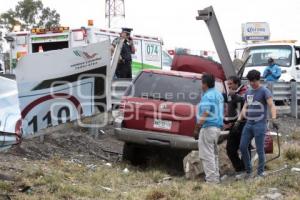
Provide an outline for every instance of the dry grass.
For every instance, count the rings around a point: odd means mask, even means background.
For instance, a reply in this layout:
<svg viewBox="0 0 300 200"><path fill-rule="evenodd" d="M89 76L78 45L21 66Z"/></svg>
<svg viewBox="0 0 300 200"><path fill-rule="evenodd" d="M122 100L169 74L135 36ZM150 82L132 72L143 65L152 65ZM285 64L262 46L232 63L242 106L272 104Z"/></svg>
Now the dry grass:
<svg viewBox="0 0 300 200"><path fill-rule="evenodd" d="M13 189L11 183L3 181L0 181L0 193L5 192L9 192L13 191Z"/></svg>
<svg viewBox="0 0 300 200"><path fill-rule="evenodd" d="M122 164L109 167L102 164L97 165L97 169L95 171L88 169L85 165L72 163L56 158L48 162L44 161L35 161L33 164L25 166L22 176L22 181L18 184L31 186L33 192L27 193L20 193L16 191L12 192L15 186L0 181L0 190L4 192L11 193L18 195L13 199L28 199L32 200L43 199L119 199L139 200L141 199L150 200L189 199L205 199L209 200L220 199L234 199L243 200L250 199L264 190L271 187L276 187L286 193L291 194L287 198L293 199L299 195L300 187L299 176L292 175L288 173L284 173L280 175L272 176L262 180L255 180L246 182L242 181L237 181L225 183L218 185L208 185L198 181L189 181L181 177L172 177L172 180L166 181L162 181L164 177L170 176L164 171L156 168L143 170ZM128 175L122 171L126 167L130 169Z"/></svg>
<svg viewBox="0 0 300 200"><path fill-rule="evenodd" d="M300 193L300 174L294 173L289 170L276 174L270 176L264 179L247 181L231 181L225 182L219 185L208 185L199 180L197 181L189 181L182 177L174 177L170 180L163 181L164 178L170 176L164 167L154 167L146 169L142 169L133 167L124 163L113 164L112 168L104 164L106 163L94 161L97 167L94 170L87 167L90 163L79 164L57 157L48 161L42 160L38 160L25 162L20 158L14 162L21 164L22 168L22 172L16 176L18 182L6 182L0 181L0 194L14 194L13 199L32 200L48 199L83 200L94 199L113 200L117 199L140 200L169 200L178 199L182 200L199 199L216 200L220 199L225 200L241 200L252 199L257 196L264 194L267 189L276 187L285 195L285 199L292 200L299 199ZM285 164L294 165L299 157L300 147L287 144L282 147L283 152L281 158L274 161L268 164L268 170L274 170L280 168ZM31 186L31 191L20 193L19 189L25 186ZM123 173L124 168L129 168L129 173ZM275 145L275 152L277 150Z"/></svg>
<svg viewBox="0 0 300 200"><path fill-rule="evenodd" d="M297 144L291 144L293 145L288 145L290 146L286 148L284 154L285 158L291 161L299 161L300 159L300 146Z"/></svg>
<svg viewBox="0 0 300 200"><path fill-rule="evenodd" d="M300 141L300 132L294 132L294 133L290 135L291 140L296 141Z"/></svg>

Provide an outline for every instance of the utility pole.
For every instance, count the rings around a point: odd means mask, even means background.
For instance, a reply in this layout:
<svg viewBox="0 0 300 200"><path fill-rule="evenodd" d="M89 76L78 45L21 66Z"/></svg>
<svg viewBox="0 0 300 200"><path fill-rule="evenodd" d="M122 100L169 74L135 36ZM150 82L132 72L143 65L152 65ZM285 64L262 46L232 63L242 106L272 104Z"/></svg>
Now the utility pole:
<svg viewBox="0 0 300 200"><path fill-rule="evenodd" d="M198 10L198 16L195 18L198 20L203 20L206 24L209 30L211 36L214 43L215 49L216 49L223 68L225 74L227 79L231 76L236 76L237 74L233 65L228 49L226 44L220 27L215 13L212 6L211 6L202 10Z"/></svg>
<svg viewBox="0 0 300 200"><path fill-rule="evenodd" d="M105 17L107 21L108 28L120 28L123 24L124 26L125 18L125 4L124 0L106 0L106 4L105 7L106 11L105 13Z"/></svg>

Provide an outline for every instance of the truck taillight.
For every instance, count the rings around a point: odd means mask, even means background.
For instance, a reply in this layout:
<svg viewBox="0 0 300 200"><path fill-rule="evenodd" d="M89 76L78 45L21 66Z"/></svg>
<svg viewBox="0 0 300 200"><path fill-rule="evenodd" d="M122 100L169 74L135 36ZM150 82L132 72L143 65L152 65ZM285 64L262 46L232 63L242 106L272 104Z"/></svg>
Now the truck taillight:
<svg viewBox="0 0 300 200"><path fill-rule="evenodd" d="M119 109L119 114L122 116L124 116L125 108L126 101L125 100L121 100L120 102Z"/></svg>
<svg viewBox="0 0 300 200"><path fill-rule="evenodd" d="M125 106L125 100L121 100L119 108L121 111L121 109L124 110Z"/></svg>
<svg viewBox="0 0 300 200"><path fill-rule="evenodd" d="M17 141L20 142L22 138L22 120L20 119L16 122L15 129L15 133L17 136Z"/></svg>
<svg viewBox="0 0 300 200"><path fill-rule="evenodd" d="M88 26L93 26L94 25L94 21L92 20L88 20Z"/></svg>
<svg viewBox="0 0 300 200"><path fill-rule="evenodd" d="M24 56L28 55L27 54L27 52L25 51L19 51L21 52L17 52L17 60L18 60Z"/></svg>
<svg viewBox="0 0 300 200"><path fill-rule="evenodd" d="M168 50L168 54L173 56L174 54L175 56L175 50Z"/></svg>

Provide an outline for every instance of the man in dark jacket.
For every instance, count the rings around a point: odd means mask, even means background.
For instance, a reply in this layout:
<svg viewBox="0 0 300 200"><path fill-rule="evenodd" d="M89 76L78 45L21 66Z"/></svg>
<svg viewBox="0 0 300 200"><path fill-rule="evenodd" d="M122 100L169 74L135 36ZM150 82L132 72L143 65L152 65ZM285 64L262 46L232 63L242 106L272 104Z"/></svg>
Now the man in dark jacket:
<svg viewBox="0 0 300 200"><path fill-rule="evenodd" d="M229 93L228 95L224 95L225 103L227 103L228 107L228 116L226 120L228 122L231 124L231 128L227 140L226 151L227 149L227 154L236 172L240 172L245 170L244 164L240 157L238 153L242 131L245 124L244 122L240 123L239 127L234 128L233 130L232 126L237 119L238 115L241 110L243 106L244 100L244 94L245 94L247 90L247 86L242 85L240 80L237 76L233 76L228 79L227 85L228 83Z"/></svg>
<svg viewBox="0 0 300 200"><path fill-rule="evenodd" d="M120 39L120 38L124 38L125 39L121 52L120 58L116 71L116 77L119 78L132 78L132 71L131 67L132 61L132 56L130 55L135 53L135 49L132 38L130 36L132 29L126 28L122 28L122 32L120 33L120 37L115 39L112 43L112 46L115 47Z"/></svg>

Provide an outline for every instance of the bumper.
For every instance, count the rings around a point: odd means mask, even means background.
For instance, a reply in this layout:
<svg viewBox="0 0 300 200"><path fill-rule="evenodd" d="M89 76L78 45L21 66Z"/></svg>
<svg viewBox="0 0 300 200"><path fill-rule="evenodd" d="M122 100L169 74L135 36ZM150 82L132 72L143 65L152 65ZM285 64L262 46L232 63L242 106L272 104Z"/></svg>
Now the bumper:
<svg viewBox="0 0 300 200"><path fill-rule="evenodd" d="M198 148L198 142L192 137L177 135L165 133L160 133L149 131L144 131L132 129L120 128L114 128L114 133L117 139L122 141L127 142L145 145L151 145L168 147L182 149L197 150Z"/></svg>

